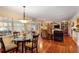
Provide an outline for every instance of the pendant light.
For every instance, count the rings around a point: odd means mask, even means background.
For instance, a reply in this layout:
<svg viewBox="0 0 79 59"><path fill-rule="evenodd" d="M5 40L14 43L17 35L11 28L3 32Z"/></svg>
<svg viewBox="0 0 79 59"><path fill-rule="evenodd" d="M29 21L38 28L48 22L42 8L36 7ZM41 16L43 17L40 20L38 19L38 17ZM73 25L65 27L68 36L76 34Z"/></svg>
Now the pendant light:
<svg viewBox="0 0 79 59"><path fill-rule="evenodd" d="M26 6L23 6L23 20L19 20L20 22L25 23L29 22L29 21L25 19L25 10Z"/></svg>

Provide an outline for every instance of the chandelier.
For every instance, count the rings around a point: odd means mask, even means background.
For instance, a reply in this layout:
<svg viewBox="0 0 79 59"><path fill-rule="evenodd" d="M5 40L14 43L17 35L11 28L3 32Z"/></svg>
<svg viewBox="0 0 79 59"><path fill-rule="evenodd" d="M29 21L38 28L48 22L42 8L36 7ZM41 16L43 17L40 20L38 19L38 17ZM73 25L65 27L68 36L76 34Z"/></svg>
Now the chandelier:
<svg viewBox="0 0 79 59"><path fill-rule="evenodd" d="M30 22L28 19L27 17L27 20L25 19L26 15L25 14L25 10L26 6L23 6L23 20L18 20L22 23L26 23Z"/></svg>

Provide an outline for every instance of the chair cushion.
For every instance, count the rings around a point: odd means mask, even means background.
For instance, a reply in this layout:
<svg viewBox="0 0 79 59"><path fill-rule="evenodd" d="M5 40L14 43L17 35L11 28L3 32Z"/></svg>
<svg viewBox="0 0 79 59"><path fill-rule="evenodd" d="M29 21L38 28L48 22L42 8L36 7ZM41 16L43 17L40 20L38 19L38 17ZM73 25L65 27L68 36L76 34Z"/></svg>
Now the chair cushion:
<svg viewBox="0 0 79 59"><path fill-rule="evenodd" d="M4 45L8 45L14 43L12 42L13 38L13 37L8 36L4 36L3 39Z"/></svg>
<svg viewBox="0 0 79 59"><path fill-rule="evenodd" d="M15 44L8 44L10 45L5 45L5 50L7 51L17 47L17 45Z"/></svg>
<svg viewBox="0 0 79 59"><path fill-rule="evenodd" d="M36 43L30 42L28 43L26 43L25 46L30 48L34 48L38 45Z"/></svg>
<svg viewBox="0 0 79 59"><path fill-rule="evenodd" d="M26 42L25 46L30 47L31 49L32 45L32 42Z"/></svg>

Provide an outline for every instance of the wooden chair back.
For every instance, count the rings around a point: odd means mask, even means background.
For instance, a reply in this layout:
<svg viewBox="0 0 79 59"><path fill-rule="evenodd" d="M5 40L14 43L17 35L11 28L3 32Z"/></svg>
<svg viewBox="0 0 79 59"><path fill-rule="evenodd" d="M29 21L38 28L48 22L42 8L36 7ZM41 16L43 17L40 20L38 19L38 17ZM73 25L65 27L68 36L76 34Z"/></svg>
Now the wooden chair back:
<svg viewBox="0 0 79 59"><path fill-rule="evenodd" d="M0 52L4 53L5 51L5 46L2 38L0 38L1 48L2 51Z"/></svg>

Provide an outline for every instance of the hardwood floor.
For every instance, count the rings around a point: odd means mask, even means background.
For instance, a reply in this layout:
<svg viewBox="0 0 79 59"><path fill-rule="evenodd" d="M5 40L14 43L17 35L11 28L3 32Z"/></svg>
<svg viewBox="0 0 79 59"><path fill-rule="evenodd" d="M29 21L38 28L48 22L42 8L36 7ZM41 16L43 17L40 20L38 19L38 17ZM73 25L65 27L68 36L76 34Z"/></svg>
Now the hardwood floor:
<svg viewBox="0 0 79 59"><path fill-rule="evenodd" d="M40 37L39 36L38 45L39 53L76 53L77 51L77 47L76 43L72 40L72 38L68 36L64 36L64 41L62 42L58 42L51 40L43 39Z"/></svg>
<svg viewBox="0 0 79 59"><path fill-rule="evenodd" d="M72 39L72 38L68 36L64 36L64 41L62 42L57 42L52 39L53 40L43 39L40 37L39 36L38 43L38 52L41 53L75 53L79 51L77 51L78 49L76 44ZM20 53L19 51L18 53ZM27 53L28 53L28 52L27 51Z"/></svg>

